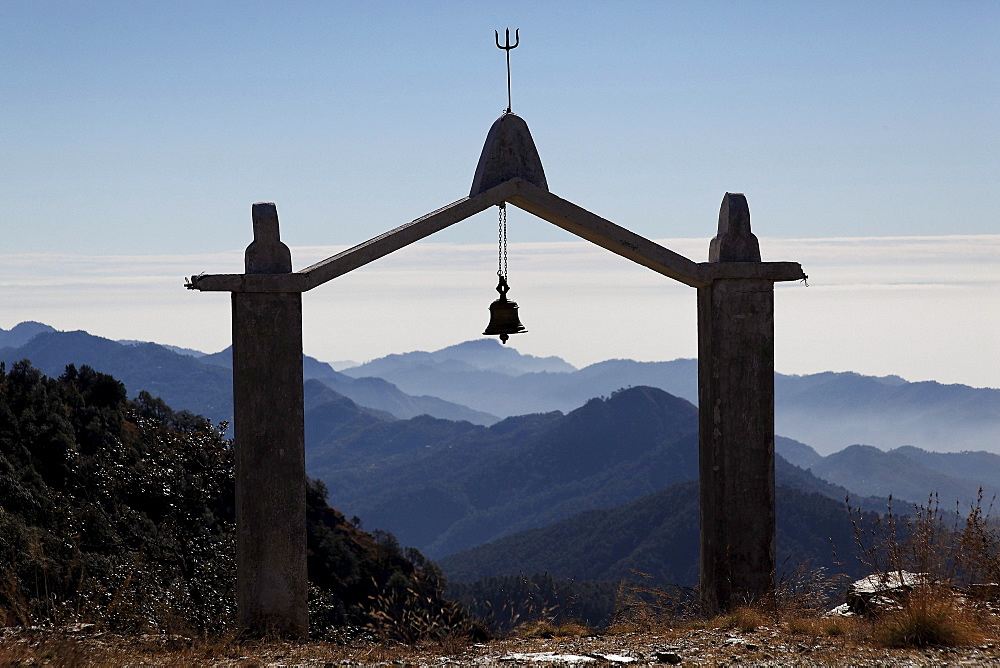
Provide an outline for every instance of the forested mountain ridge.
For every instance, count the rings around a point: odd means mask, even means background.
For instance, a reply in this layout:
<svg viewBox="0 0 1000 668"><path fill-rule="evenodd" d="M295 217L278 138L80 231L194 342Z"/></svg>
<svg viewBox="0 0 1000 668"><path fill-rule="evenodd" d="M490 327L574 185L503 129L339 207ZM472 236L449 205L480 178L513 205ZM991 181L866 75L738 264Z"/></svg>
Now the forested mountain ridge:
<svg viewBox="0 0 1000 668"><path fill-rule="evenodd" d="M17 348L25 344L40 333L53 332L57 330L42 323L32 321L20 322L10 330L0 329L0 348L9 347Z"/></svg>
<svg viewBox="0 0 1000 668"><path fill-rule="evenodd" d="M375 426L347 439L335 439L320 450L311 449L306 462L312 474L330 482L331 503L349 513L363 517L368 525L392 530L403 541L433 556L468 547L517 529L543 525L587 508L615 505L697 474L696 409L685 401L651 388L632 388L607 399L595 399L568 415L553 413L509 418L488 428L425 418ZM411 445L389 455L378 448L391 447L398 437L410 439Z"/></svg>
<svg viewBox="0 0 1000 668"><path fill-rule="evenodd" d="M222 631L233 622L235 595L234 483L232 447L219 428L198 416L176 411L144 392L130 401L120 381L86 367L69 366L58 378L48 378L26 362L0 366L0 557L5 583L0 589L0 623L27 625L83 620L122 630ZM393 611L376 607L380 596L393 595L419 613L447 619L462 619L454 607L442 599L440 571L415 551L404 554L391 534L365 534L325 502L325 486L312 480L307 493L307 526L312 630L320 636L335 625L373 625Z"/></svg>
<svg viewBox="0 0 1000 668"><path fill-rule="evenodd" d="M232 373L220 367L200 364L195 358L175 353L155 344L126 345L80 331L70 332L41 332L18 348L0 348L0 360L10 365L24 359L30 360L33 366L49 376L58 377L68 365L87 366L113 376L124 384L133 397L141 391L146 391L180 410L188 410L218 422L232 419Z"/></svg>
<svg viewBox="0 0 1000 668"><path fill-rule="evenodd" d="M499 536L501 532L543 525L579 510L620 504L681 479L673 474L694 475L679 464L673 473L663 473L655 464L631 462L630 456L649 457L644 445L633 454L626 447L609 459L603 453L581 452L580 461L608 464L601 472L576 470L580 463L564 459L562 469L553 465L552 452L524 447L551 437L538 435L570 417L553 412L510 418L490 429L478 425L493 417L428 396L412 397L379 378L353 379L310 357L305 357L306 441L310 472L327 479L351 514L361 514L373 526L386 526L402 533L405 541L440 554ZM177 354L153 343L125 345L81 332L55 332L40 323L25 323L1 334L29 341L17 349L0 349L0 360L14 361L24 351L48 373L59 375L67 361L86 363L96 360L104 370L122 376L133 393L143 388L173 404L223 421L232 414L230 350L197 358ZM916 448L901 448L894 454L856 448L824 458L811 447L776 438L777 450L846 490L828 484L823 494L836 498L851 490L858 496L891 494L907 501L924 501L929 493L938 491L945 503L970 501L981 484L988 492L1000 491L1000 474L993 471L1000 459L988 453L943 455L932 462ZM496 388L525 377L567 379L574 393L594 379L610 384L623 369L637 378L662 381L664 368L684 371L671 377L694 386L693 359L660 364L613 360L575 371L530 371L569 367L555 358L532 358L485 338L426 354L409 353L375 362L391 368L406 360L410 368L456 368L501 379L501 385L484 388L497 404L505 399ZM794 385L818 418L849 424L851 419L836 416L837 406L864 407L867 416L878 422L879 398L887 392L902 393L895 407L920 397L920 405L943 407L935 384L915 384L891 377L875 379L853 374L818 374L802 377L776 376L778 395ZM538 488L524 499L482 506L482 493L469 498L462 485L490 489L493 481L488 474L479 485L468 472L474 461L496 463L481 456L488 452L502 467L525 467L510 460L512 452L537 467L512 475L514 488L531 480ZM956 386L957 402L970 391L977 400L968 411L990 412L990 392ZM603 443L638 443L648 438L632 427L622 413L623 437L604 436ZM549 479L560 483L547 487L538 479L540 470L553 470ZM399 420L398 416L424 413L426 409L440 416ZM899 466L885 466L886 460L909 452ZM600 421L595 403L588 408L595 425ZM470 415L470 421L441 419L441 416ZM565 436L565 425L550 435L557 440ZM631 475L636 483L614 483ZM435 512L433 523L420 515ZM830 397L825 394L830 387L840 388ZM651 408L637 404L634 411L647 411ZM335 389L350 391L354 401ZM364 468L373 457L383 460ZM414 513L414 521L404 521L407 513ZM421 479L406 468L422 471ZM624 473L639 466L634 475Z"/></svg>
<svg viewBox="0 0 1000 668"><path fill-rule="evenodd" d="M658 584L694 587L698 582L699 546L699 505L698 482L690 479L614 508L589 510L547 526L513 534L492 542L440 559L439 564L450 581L469 583L483 579L509 575L545 573L559 579L610 581L633 578L636 571L652 576ZM843 501L778 485L776 492L777 535L776 539L777 563L788 573L801 565L857 575L862 574L855 557L857 550L852 524Z"/></svg>
<svg viewBox="0 0 1000 668"><path fill-rule="evenodd" d="M592 400L569 414L549 413L508 418L489 428L422 417L406 421L375 423L320 443L310 442L306 461L311 472L329 482L332 503L349 514L361 516L369 526L384 528L432 556L440 557L522 530L541 527L588 510L613 507L698 476L697 408L656 388L636 387ZM824 481L778 458L775 465L778 482L800 491L820 493L842 504L849 491ZM859 499L855 505L884 508L884 501Z"/></svg>
<svg viewBox="0 0 1000 668"><path fill-rule="evenodd" d="M1000 492L1000 456L986 452L935 453L912 447L901 447L886 452L870 446L854 445L820 459L810 465L809 470L823 479L849 487L859 495L891 496L897 500L897 507L928 503L928 497L932 495L946 507L958 506L965 510L976 503L981 494L987 503Z"/></svg>

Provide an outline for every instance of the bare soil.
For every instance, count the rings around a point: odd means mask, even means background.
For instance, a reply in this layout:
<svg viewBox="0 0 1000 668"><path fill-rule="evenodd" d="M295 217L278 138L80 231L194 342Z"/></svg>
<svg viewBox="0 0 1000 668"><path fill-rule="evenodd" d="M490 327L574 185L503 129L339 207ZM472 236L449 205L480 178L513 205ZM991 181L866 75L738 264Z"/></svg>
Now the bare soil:
<svg viewBox="0 0 1000 668"><path fill-rule="evenodd" d="M411 646L371 641L342 644L318 642L238 641L231 639L201 639L172 635L126 636L103 632L91 625L51 629L35 628L4 629L0 638L0 665L38 665L61 666L97 665L210 666L549 666L751 665L758 666L921 666L1000 665L1000 640L986 633L975 646L956 648L888 649L846 635L836 636L790 630L784 623L747 630L705 627L647 632L622 632L597 636L562 638L511 638L479 643L455 640Z"/></svg>

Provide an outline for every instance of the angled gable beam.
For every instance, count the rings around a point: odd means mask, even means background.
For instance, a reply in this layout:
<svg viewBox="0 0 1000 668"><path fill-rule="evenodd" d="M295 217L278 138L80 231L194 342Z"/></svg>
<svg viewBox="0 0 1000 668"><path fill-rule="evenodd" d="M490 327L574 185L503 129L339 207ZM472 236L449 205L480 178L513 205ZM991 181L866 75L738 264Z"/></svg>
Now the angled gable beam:
<svg viewBox="0 0 1000 668"><path fill-rule="evenodd" d="M513 193L517 185L508 181L472 197L466 197L371 239L297 272L280 274L221 274L194 276L186 286L190 289L205 291L254 292L304 292L389 254L503 202Z"/></svg>
<svg viewBox="0 0 1000 668"><path fill-rule="evenodd" d="M692 287L705 287L710 282L703 267L693 261L551 193L521 179L516 179L516 193L507 200L511 204L610 251L668 277Z"/></svg>
<svg viewBox="0 0 1000 668"><path fill-rule="evenodd" d="M464 220L506 200L516 185L510 182L504 182L475 196L462 199L329 258L297 272L304 277L307 290L340 276Z"/></svg>

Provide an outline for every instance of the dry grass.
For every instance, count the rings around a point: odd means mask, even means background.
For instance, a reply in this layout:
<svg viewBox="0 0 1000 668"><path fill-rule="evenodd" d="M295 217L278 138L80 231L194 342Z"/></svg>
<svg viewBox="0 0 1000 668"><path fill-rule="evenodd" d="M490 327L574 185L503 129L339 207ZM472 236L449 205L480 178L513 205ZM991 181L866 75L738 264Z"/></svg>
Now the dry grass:
<svg viewBox="0 0 1000 668"><path fill-rule="evenodd" d="M331 662L345 662L364 665L384 663L408 663L419 657L458 656L472 645L467 641L449 641L411 645L389 642L366 642L349 645L324 642L291 642L276 640L244 640L229 636L217 638L190 638L166 635L142 635L130 636L97 632L79 633L64 629L33 629L13 631L8 629L0 642L0 665L44 664L50 666L113 665L198 666L258 666L289 663L326 665Z"/></svg>
<svg viewBox="0 0 1000 668"><path fill-rule="evenodd" d="M654 577L649 574L634 570L632 572L636 579L631 581L623 580L618 590L617 607L613 621L608 630L613 633L618 632L654 632L679 626L701 618L700 611L701 606L699 594L696 589L674 585L665 588L653 585Z"/></svg>
<svg viewBox="0 0 1000 668"><path fill-rule="evenodd" d="M746 633L756 631L758 627L766 626L773 621L773 616L769 616L766 612L758 608L742 606L708 621L707 625L714 628L731 629Z"/></svg>
<svg viewBox="0 0 1000 668"><path fill-rule="evenodd" d="M94 627L78 632L69 628L0 630L0 665L147 665L166 666L365 665L398 665L427 666L480 664L486 668L511 664L513 653L552 651L567 654L610 653L649 657L668 644L685 659L713 666L760 661L773 665L801 664L805 658L808 665L893 665L897 663L925 663L934 649L916 648L915 636L909 630L904 643L891 643L878 630L891 628L877 620L858 618L825 618L818 616L795 616L774 623L773 614L748 608L709 620L690 622L653 632L628 632L591 635L586 627L566 624L546 628L544 623L521 627L519 635L482 643L457 639L411 644L382 641L357 641L348 643L247 640L236 637L198 638L164 635L126 635L100 632ZM959 646L939 655L941 661L981 664L1000 659L996 650ZM974 635L995 648L998 627L988 622L983 633ZM936 636L931 642L955 642ZM978 617L970 616L966 622L971 625ZM746 639L732 644L734 636ZM967 635L962 642L974 639Z"/></svg>
<svg viewBox="0 0 1000 668"><path fill-rule="evenodd" d="M556 638L579 637L587 637L595 635L593 629L586 625L578 622L570 622L556 623L541 620L522 624L513 631L515 636L527 638Z"/></svg>
<svg viewBox="0 0 1000 668"><path fill-rule="evenodd" d="M983 640L984 619L948 587L930 585L914 591L899 609L882 615L875 621L872 641L887 647L965 647L975 645Z"/></svg>
<svg viewBox="0 0 1000 668"><path fill-rule="evenodd" d="M843 617L839 616L827 617L812 615L790 617L784 623L788 632L795 635L801 635L813 637L850 638L862 641L871 635L871 624L865 620L853 617Z"/></svg>
<svg viewBox="0 0 1000 668"><path fill-rule="evenodd" d="M815 640L836 640L856 647L883 648L973 647L998 634L998 615L984 602L968 601L957 593L973 577L990 582L1000 581L1000 531L979 502L964 519L958 512L942 512L936 498L930 498L926 506L916 506L908 517L892 513L892 509L869 525L863 526L860 512L852 513L861 560L870 573L885 581L902 581L901 572L919 573L919 584L899 588L888 594L863 617L826 616L825 611L838 600L842 601L847 582L844 577L804 566L794 570L779 582L775 598L770 605L740 607L711 619L692 614L692 603L698 599L679 589L659 590L649 586L628 586L621 598L625 603L612 630L634 632L661 632L677 629L723 630L749 634L764 629Z"/></svg>

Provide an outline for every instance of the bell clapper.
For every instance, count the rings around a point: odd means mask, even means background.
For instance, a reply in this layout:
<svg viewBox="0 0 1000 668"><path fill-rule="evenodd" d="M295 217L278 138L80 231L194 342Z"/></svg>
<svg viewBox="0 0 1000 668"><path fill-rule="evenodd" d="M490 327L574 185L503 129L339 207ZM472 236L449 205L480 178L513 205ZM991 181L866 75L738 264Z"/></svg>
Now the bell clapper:
<svg viewBox="0 0 1000 668"><path fill-rule="evenodd" d="M503 275L499 275L499 282L496 289L500 295L500 301L506 302L506 294L509 290L509 287L506 282L506 279ZM509 335L506 333L501 333L499 337L504 346L509 339Z"/></svg>

